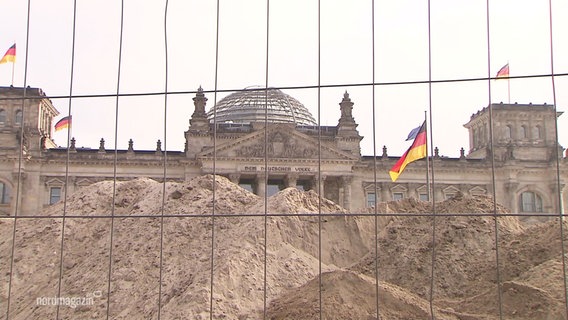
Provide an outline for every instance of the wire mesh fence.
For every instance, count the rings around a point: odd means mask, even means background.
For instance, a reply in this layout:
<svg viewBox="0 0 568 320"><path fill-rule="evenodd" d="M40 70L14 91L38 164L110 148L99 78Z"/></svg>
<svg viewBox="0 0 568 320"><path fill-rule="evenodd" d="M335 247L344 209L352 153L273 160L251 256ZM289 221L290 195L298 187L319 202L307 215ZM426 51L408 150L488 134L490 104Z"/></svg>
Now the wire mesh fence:
<svg viewBox="0 0 568 320"><path fill-rule="evenodd" d="M565 95L568 44L562 18L568 8L561 0L527 4L493 1L455 4L451 1L391 4L373 1L286 1L165 2L146 4L127 1L97 3L9 3L8 13L18 19L18 66L11 60L11 86L0 87L0 194L1 310L6 319L189 319L568 319L564 215L567 160L562 147ZM423 123L422 135L406 139L410 130Z"/></svg>

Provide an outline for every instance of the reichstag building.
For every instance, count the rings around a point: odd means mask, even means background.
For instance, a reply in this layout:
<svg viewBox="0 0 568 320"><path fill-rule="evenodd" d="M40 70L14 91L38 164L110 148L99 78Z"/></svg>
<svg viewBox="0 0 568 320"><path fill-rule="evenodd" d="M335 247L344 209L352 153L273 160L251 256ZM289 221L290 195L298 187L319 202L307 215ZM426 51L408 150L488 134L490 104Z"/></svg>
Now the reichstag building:
<svg viewBox="0 0 568 320"><path fill-rule="evenodd" d="M411 197L427 201L429 191L424 178L428 162L424 159L411 163L396 182L391 181L387 172L402 155L387 155L386 147L377 157L361 154L361 136L352 113L354 103L347 92L337 99L340 116L335 126L318 126L313 116L301 102L277 89L243 90L228 95L207 110L207 98L201 87L193 98L194 108L185 135L185 150L167 150L167 180L180 181L215 172L258 195L270 195L288 187L321 190L323 196L352 211L358 211L374 205L375 201L388 201ZM483 108L473 115L464 126L469 131L469 150L462 150L458 158L440 157L436 148L430 157L436 178L431 190L435 200L444 200L460 192L467 195L495 194L499 203L518 213L557 213L567 206L565 182L568 176L568 161L556 139L556 120L562 113L556 111L552 104L501 104ZM54 120L60 113L41 89L28 87L23 101L24 88L0 87L0 215L20 214L33 214L81 188L99 181L114 179L114 158L121 169L116 175L119 180L147 177L163 181L164 152L158 144L156 150L134 150L132 140L127 150L107 150L102 141L98 148L77 148L73 139L68 149L55 146L52 136ZM493 149L490 142L490 116L493 122ZM373 180L376 167L377 181ZM20 197L16 197L18 185Z"/></svg>

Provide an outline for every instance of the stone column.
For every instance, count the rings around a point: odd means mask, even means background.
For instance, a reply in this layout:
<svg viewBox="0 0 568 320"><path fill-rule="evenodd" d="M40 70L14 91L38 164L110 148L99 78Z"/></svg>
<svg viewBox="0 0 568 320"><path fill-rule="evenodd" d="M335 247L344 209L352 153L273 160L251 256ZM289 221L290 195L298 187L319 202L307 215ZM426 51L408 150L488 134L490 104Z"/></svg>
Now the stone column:
<svg viewBox="0 0 568 320"><path fill-rule="evenodd" d="M297 185L297 181L300 175L292 173L287 175L286 176L285 180L286 186L287 188L292 187L294 187L294 189Z"/></svg>
<svg viewBox="0 0 568 320"><path fill-rule="evenodd" d="M352 177L350 176L344 176L341 178L343 190L343 207L348 210L352 209L351 208L351 187Z"/></svg>
<svg viewBox="0 0 568 320"><path fill-rule="evenodd" d="M265 175L263 172L262 174L258 174L256 177L257 190L256 191L258 196L263 197L265 196L266 190L266 182Z"/></svg>
<svg viewBox="0 0 568 320"><path fill-rule="evenodd" d="M313 178L313 184L314 188L313 189L316 193L320 193L321 192L321 196L324 197L325 193L324 187L325 185L325 180L328 177L322 174L321 177L321 190L320 192L320 186L319 179L320 177L317 173Z"/></svg>

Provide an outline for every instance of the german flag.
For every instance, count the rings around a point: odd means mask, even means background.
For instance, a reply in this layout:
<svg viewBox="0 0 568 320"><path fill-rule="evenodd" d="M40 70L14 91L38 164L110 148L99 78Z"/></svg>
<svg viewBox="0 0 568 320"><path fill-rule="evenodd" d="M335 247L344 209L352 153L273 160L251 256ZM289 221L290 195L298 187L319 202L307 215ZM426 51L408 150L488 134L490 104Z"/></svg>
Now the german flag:
<svg viewBox="0 0 568 320"><path fill-rule="evenodd" d="M69 128L71 124L71 116L67 116L59 120L55 125L55 131L58 131L67 128Z"/></svg>
<svg viewBox="0 0 568 320"><path fill-rule="evenodd" d="M389 172L391 179L393 182L397 180L399 176L408 164L419 159L427 157L427 146L426 121L424 121L413 142L411 146L395 164L390 170Z"/></svg>
<svg viewBox="0 0 568 320"><path fill-rule="evenodd" d="M15 63L16 59L16 44L15 44L10 47L0 61L0 64L4 63L11 62Z"/></svg>
<svg viewBox="0 0 568 320"><path fill-rule="evenodd" d="M505 65L497 72L496 77L497 78L504 78L509 77L509 65L508 63Z"/></svg>

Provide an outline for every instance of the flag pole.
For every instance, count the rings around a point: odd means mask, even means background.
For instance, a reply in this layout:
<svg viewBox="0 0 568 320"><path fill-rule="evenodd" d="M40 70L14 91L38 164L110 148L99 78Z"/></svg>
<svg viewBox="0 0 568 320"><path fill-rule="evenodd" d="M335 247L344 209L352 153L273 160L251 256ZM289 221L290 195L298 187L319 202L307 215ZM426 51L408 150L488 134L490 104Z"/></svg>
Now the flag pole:
<svg viewBox="0 0 568 320"><path fill-rule="evenodd" d="M507 61L507 63L509 70L509 74L507 75L508 89L508 104L512 103L511 102L510 95L510 68L509 61Z"/></svg>
<svg viewBox="0 0 568 320"><path fill-rule="evenodd" d="M429 202L431 198L430 189L430 184L429 180L430 170L430 165L428 147L428 143L426 140L426 165L427 169L426 174L426 182L427 188L428 200ZM428 139L427 136L428 138L427 114L426 109L424 112L424 121L426 128L426 139Z"/></svg>
<svg viewBox="0 0 568 320"><path fill-rule="evenodd" d="M11 83L12 88L14 84L14 73L15 65L15 61L13 61L12 64L12 72Z"/></svg>
<svg viewBox="0 0 568 320"><path fill-rule="evenodd" d="M69 148L71 143L72 135L72 127L73 125L72 116L73 115L69 114L69 122L68 129L67 146L68 150Z"/></svg>
<svg viewBox="0 0 568 320"><path fill-rule="evenodd" d="M14 82L14 77L15 61L15 57L14 60L12 62L12 72L11 85L13 88ZM14 39L14 46L16 45L16 41Z"/></svg>

